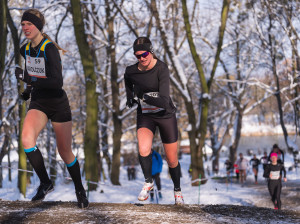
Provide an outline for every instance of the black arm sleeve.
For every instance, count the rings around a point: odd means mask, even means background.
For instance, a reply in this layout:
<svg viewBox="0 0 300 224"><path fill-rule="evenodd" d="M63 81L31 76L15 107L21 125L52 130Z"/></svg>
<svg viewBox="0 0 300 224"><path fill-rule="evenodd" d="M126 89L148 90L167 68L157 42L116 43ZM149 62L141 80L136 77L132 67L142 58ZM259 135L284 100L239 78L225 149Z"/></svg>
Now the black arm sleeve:
<svg viewBox="0 0 300 224"><path fill-rule="evenodd" d="M125 83L125 87L126 91L127 101L134 98L133 84L128 77L127 73L125 71L124 77Z"/></svg>
<svg viewBox="0 0 300 224"><path fill-rule="evenodd" d="M158 75L159 83L159 96L157 97L148 97L147 100L145 100L146 103L152 105L162 108L167 109L169 105L169 89L170 81L169 74L169 70L166 65L162 67L162 68Z"/></svg>
<svg viewBox="0 0 300 224"><path fill-rule="evenodd" d="M286 170L284 166L285 165L282 165L281 172L283 172L284 178L286 178Z"/></svg>
<svg viewBox="0 0 300 224"><path fill-rule="evenodd" d="M263 177L265 178L269 178L270 172L270 165L268 164L265 169L264 172Z"/></svg>
<svg viewBox="0 0 300 224"><path fill-rule="evenodd" d="M20 53L23 58L25 59L25 50L26 44L24 44L20 49Z"/></svg>
<svg viewBox="0 0 300 224"><path fill-rule="evenodd" d="M45 49L46 59L45 57L46 69L46 74L47 78L38 78L37 81L33 82L33 86L36 88L43 89L41 88L50 89L61 89L63 85L62 71L62 67L61 60L58 49L57 49L53 43L49 43L46 47Z"/></svg>

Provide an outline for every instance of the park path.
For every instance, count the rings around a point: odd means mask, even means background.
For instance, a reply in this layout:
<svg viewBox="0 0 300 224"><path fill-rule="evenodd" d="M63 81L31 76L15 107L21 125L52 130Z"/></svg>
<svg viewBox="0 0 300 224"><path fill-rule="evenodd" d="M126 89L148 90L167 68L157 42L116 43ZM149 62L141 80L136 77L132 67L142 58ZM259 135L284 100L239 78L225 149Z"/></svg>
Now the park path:
<svg viewBox="0 0 300 224"><path fill-rule="evenodd" d="M0 223L51 223L55 224L60 223L116 223L120 224L137 223L166 223L174 224L181 223L250 223L300 223L300 212L296 211L284 210L280 211L272 209L250 206L224 205L190 205L178 206L174 205L138 204L91 203L89 208L85 209L78 209L75 202L39 202L17 201L6 201L0 200Z"/></svg>

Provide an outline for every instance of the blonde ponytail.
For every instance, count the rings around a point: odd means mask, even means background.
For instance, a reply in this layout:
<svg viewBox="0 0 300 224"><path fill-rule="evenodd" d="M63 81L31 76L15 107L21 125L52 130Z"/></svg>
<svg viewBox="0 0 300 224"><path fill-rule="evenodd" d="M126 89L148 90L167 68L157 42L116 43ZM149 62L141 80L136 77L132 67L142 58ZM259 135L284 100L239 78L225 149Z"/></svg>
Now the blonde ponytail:
<svg viewBox="0 0 300 224"><path fill-rule="evenodd" d="M45 33L42 33L43 37L49 40L55 45L57 49L62 51L63 56L67 51L62 48L54 41Z"/></svg>

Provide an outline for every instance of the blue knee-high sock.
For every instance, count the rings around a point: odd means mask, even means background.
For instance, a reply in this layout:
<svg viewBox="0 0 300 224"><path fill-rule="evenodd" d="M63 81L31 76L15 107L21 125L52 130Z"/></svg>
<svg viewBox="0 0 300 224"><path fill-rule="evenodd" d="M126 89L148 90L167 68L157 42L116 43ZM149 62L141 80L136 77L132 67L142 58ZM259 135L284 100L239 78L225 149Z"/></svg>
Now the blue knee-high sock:
<svg viewBox="0 0 300 224"><path fill-rule="evenodd" d="M181 171L180 164L178 161L178 165L174 168L169 167L169 172L172 180L174 184L174 191L181 191L180 185L180 181Z"/></svg>
<svg viewBox="0 0 300 224"><path fill-rule="evenodd" d="M78 191L84 190L84 188L82 184L80 171L80 167L76 157L72 163L68 164L66 164L68 170L73 181L75 186L75 190Z"/></svg>
<svg viewBox="0 0 300 224"><path fill-rule="evenodd" d="M43 158L41 153L37 146L35 146L35 147L27 149L24 149L25 152L30 163L37 174L39 178L41 183L45 183L47 184L51 182L51 181L46 170Z"/></svg>

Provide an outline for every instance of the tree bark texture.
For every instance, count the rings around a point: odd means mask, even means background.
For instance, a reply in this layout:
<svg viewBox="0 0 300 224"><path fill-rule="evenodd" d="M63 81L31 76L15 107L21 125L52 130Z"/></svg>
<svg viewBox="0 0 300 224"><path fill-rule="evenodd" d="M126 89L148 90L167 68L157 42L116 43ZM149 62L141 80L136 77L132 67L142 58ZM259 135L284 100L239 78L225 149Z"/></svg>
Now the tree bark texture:
<svg viewBox="0 0 300 224"><path fill-rule="evenodd" d="M20 133L23 128L23 124L26 114L26 102L22 100L20 100L18 104L18 113L19 117L18 128L18 152L19 158L18 165L18 169L23 170L27 170L27 158L23 148L21 137ZM19 52L20 44L20 39L19 37L17 28L15 26L7 6L6 4L7 10L7 19L8 25L10 29L13 40L15 59L15 64L21 66L21 56ZM26 197L27 173L23 171L18 171L18 187L21 194L25 197ZM19 94L23 92L24 90L24 85L23 83L18 81L18 92Z"/></svg>
<svg viewBox="0 0 300 224"><path fill-rule="evenodd" d="M94 69L93 59L90 53L90 49L87 41L87 37L85 33L83 18L82 14L79 0L71 0L71 10L73 17L73 21L76 40L78 46L83 68L85 77L85 82L86 88L85 92L86 96L86 119L84 139L85 168L86 180L96 182L98 182L97 159L97 152L99 147L98 124L97 122L98 118L98 96L96 92L96 75ZM90 190L95 190L98 185L90 184Z"/></svg>
<svg viewBox="0 0 300 224"><path fill-rule="evenodd" d="M219 29L217 50L215 55L215 59L208 83L206 80L202 63L200 56L197 54L196 47L193 40L191 26L189 20L189 16L187 7L186 0L182 0L182 11L183 15L186 34L188 41L190 49L198 74L201 85L202 94L199 100L200 106L200 120L199 133L200 137L199 140L199 144L197 150L194 154L196 155L198 163L193 165L193 158L192 161L192 179L196 179L200 174L203 179L205 176L203 166L203 160L202 158L203 154L202 150L204 146L207 130L207 122L209 102L209 98L210 88L212 84L217 66L220 58L220 54L222 50L223 41L226 25L230 3L230 0L224 0L222 9L221 14L221 24ZM193 185L198 185L198 183L194 181Z"/></svg>
<svg viewBox="0 0 300 224"><path fill-rule="evenodd" d="M112 184L116 185L120 185L119 179L120 171L120 159L121 153L120 151L121 147L122 127L122 123L119 117L121 115L120 106L119 92L118 73L118 67L116 61L116 55L115 46L116 46L114 34L114 16L111 15L109 1L106 0L106 14L108 26L108 30L109 46L108 53L109 53L108 57L110 57L110 78L111 84L112 100L112 104L113 110L112 114L114 130L113 139L113 148L112 163L112 167L110 176Z"/></svg>

